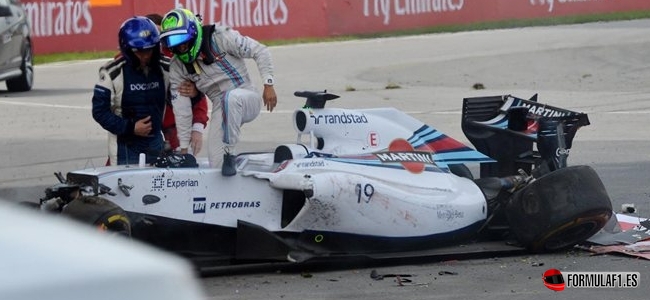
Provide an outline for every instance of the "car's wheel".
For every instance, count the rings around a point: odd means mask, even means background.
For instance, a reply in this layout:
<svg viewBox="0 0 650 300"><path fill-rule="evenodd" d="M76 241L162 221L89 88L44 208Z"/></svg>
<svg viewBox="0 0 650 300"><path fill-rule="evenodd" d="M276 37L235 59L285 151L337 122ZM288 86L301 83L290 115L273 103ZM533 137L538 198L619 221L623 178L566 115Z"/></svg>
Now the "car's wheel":
<svg viewBox="0 0 650 300"><path fill-rule="evenodd" d="M89 224L96 227L100 230L113 232L125 236L131 236L131 225L128 217L124 210L112 202L104 198L96 196L82 196L72 201L63 208L61 214L86 224Z"/></svg>
<svg viewBox="0 0 650 300"><path fill-rule="evenodd" d="M6 80L6 84L8 91L13 92L21 92L28 91L32 89L34 77L33 62L33 55L31 43L28 39L23 51L22 63L21 66L22 75L18 77Z"/></svg>
<svg viewBox="0 0 650 300"><path fill-rule="evenodd" d="M613 213L610 199L601 180L593 169L587 166L573 166L560 169L543 176L514 194L507 203L505 212L511 229L521 244L533 252L550 252L568 248L585 241L605 225Z"/></svg>

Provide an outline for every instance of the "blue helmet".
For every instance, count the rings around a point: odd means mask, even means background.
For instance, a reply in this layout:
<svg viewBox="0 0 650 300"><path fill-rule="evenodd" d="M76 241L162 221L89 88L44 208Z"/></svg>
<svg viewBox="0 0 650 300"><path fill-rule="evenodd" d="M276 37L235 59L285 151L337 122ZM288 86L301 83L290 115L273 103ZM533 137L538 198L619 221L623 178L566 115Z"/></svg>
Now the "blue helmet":
<svg viewBox="0 0 650 300"><path fill-rule="evenodd" d="M160 34L158 28L155 23L148 18L137 16L128 19L123 22L118 33L119 46L122 56L131 61L137 61L137 57L132 52L136 51L149 49L153 49L156 57L159 57L160 49Z"/></svg>

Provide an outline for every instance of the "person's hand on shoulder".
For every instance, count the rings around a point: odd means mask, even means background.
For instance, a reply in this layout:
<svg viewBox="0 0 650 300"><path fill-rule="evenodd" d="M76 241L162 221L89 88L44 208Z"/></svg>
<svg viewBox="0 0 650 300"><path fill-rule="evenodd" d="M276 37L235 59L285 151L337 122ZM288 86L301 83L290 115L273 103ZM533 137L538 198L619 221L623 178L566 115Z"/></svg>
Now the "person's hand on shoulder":
<svg viewBox="0 0 650 300"><path fill-rule="evenodd" d="M180 85L178 89L180 95L183 96L187 97L192 98L196 97L199 93L199 92L194 83L194 82L188 80L184 80Z"/></svg>

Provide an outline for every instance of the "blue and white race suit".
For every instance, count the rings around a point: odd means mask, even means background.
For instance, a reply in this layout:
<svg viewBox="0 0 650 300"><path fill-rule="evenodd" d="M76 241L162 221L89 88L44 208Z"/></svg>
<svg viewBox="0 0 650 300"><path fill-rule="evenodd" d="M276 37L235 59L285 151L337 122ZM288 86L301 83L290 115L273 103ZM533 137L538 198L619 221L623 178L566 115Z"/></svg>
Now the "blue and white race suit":
<svg viewBox="0 0 650 300"><path fill-rule="evenodd" d="M138 164L139 153L146 153L146 163L153 163L164 148L163 136L161 129L166 100L168 81L168 61L165 57L158 66L151 69L146 72L133 66L124 57L118 57L101 67L99 71L99 81L95 84L92 102L92 116L108 133L109 163L113 165L130 164ZM134 126L137 121L148 116L151 117L152 129L148 137L134 135Z"/></svg>

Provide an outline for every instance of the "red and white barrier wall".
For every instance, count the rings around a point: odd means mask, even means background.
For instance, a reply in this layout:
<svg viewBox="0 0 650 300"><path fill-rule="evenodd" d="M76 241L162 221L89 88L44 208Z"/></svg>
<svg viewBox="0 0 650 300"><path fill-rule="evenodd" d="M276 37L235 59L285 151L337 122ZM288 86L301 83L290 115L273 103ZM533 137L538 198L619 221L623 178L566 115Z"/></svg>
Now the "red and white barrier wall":
<svg viewBox="0 0 650 300"><path fill-rule="evenodd" d="M250 36L264 41L310 37L327 37L352 34L375 33L452 24L465 24L488 21L541 18L548 17L630 11L650 10L650 1L644 0L21 0L32 26L33 40L36 54L117 49L117 32L122 21L131 16L156 12L163 15L173 7L184 7L202 15L205 23L217 23L229 25Z"/></svg>

